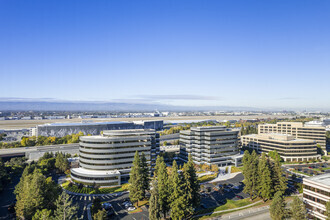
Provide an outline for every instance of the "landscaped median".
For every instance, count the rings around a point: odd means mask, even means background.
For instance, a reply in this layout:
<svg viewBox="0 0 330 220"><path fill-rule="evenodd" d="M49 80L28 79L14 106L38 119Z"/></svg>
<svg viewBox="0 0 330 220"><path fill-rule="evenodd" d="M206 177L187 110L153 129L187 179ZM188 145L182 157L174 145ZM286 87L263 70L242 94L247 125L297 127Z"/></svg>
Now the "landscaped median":
<svg viewBox="0 0 330 220"><path fill-rule="evenodd" d="M216 207L205 209L201 210L197 212L196 213L194 217L196 219L203 219L213 217L232 212L248 208L258 205L262 202L261 200L257 199L256 199L252 201L248 198L247 199L239 200L233 201L235 200L227 200L227 203L223 205Z"/></svg>
<svg viewBox="0 0 330 220"><path fill-rule="evenodd" d="M129 184L124 184L121 186L114 187L100 188L97 189L89 187L80 187L77 185L70 183L70 181L66 181L61 185L65 190L76 193L85 194L105 194L121 192L129 190L128 189Z"/></svg>
<svg viewBox="0 0 330 220"><path fill-rule="evenodd" d="M213 173L215 174L206 175L199 177L198 178L199 182L202 183L213 180L214 179L218 176L218 173Z"/></svg>

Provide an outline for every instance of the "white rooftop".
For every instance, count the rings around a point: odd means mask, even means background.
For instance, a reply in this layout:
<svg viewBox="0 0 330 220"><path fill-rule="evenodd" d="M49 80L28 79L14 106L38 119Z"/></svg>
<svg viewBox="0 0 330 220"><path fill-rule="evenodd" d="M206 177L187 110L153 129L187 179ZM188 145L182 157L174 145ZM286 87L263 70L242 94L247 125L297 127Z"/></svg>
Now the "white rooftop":
<svg viewBox="0 0 330 220"><path fill-rule="evenodd" d="M76 173L78 174L89 175L108 175L115 174L119 174L121 173L117 170L91 170L80 167L79 168L75 168L71 169Z"/></svg>
<svg viewBox="0 0 330 220"><path fill-rule="evenodd" d="M330 186L330 173L325 173L327 174L318 175L311 177L307 178L308 180L312 181L328 186Z"/></svg>

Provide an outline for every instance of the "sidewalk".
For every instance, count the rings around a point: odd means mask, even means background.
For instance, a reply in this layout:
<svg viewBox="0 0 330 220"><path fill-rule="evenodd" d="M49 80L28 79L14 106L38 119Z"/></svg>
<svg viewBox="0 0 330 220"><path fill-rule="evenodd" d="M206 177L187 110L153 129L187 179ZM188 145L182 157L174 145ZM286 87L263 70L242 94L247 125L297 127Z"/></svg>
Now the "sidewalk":
<svg viewBox="0 0 330 220"><path fill-rule="evenodd" d="M219 211L218 211L207 213L196 215L193 217L201 217L206 215L210 215L218 213L223 213L233 211L244 209L255 205L260 203L263 201L257 201L257 202L244 206L236 208L230 209Z"/></svg>
<svg viewBox="0 0 330 220"><path fill-rule="evenodd" d="M237 173L233 173L222 175L217 175L219 176L214 179L210 181L209 181L205 183L210 183L222 181L234 178L236 176L242 172L235 172Z"/></svg>

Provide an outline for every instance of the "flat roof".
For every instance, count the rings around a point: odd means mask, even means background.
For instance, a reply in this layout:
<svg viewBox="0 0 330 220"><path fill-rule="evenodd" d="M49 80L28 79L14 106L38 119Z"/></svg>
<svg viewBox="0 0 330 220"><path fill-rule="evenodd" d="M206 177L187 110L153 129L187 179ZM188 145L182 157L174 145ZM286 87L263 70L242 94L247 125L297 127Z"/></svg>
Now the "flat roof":
<svg viewBox="0 0 330 220"><path fill-rule="evenodd" d="M274 140L284 142L315 142L315 141L308 139L293 138L295 137L287 134L277 133L263 133L261 134L251 134L241 136L243 137L252 137L261 139ZM286 138L287 136L287 140Z"/></svg>
<svg viewBox="0 0 330 220"><path fill-rule="evenodd" d="M85 126L92 125L98 125L115 124L123 124L134 123L132 122L116 121L112 121L114 122L84 122L78 123L80 122L76 123L51 123L40 125L37 126L39 127L56 126L82 126L87 125Z"/></svg>
<svg viewBox="0 0 330 220"><path fill-rule="evenodd" d="M327 174L318 175L311 177L305 178L307 179L311 181L312 181L328 186L330 186L330 173L325 173Z"/></svg>

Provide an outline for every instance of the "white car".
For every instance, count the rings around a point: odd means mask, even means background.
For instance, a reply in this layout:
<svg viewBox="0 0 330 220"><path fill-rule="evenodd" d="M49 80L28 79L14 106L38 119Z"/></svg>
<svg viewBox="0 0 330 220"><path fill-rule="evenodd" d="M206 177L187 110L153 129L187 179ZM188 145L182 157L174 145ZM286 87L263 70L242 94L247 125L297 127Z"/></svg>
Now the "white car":
<svg viewBox="0 0 330 220"><path fill-rule="evenodd" d="M132 206L130 206L129 208L128 206L128 211L134 211L136 208Z"/></svg>

